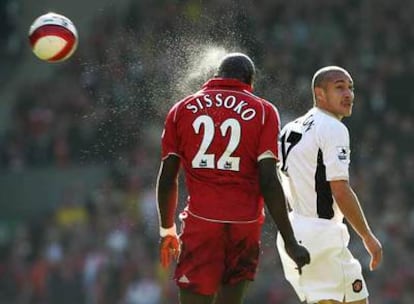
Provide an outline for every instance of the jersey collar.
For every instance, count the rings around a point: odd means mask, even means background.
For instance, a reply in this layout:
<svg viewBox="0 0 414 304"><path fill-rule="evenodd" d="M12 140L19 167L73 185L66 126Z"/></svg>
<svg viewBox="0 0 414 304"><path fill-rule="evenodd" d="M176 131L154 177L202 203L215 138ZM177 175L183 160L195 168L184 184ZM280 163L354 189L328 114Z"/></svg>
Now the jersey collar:
<svg viewBox="0 0 414 304"><path fill-rule="evenodd" d="M252 92L252 86L248 84L242 82L238 80L234 79L216 77L207 81L202 87L204 89L210 89L214 88L225 89L246 90L249 92Z"/></svg>

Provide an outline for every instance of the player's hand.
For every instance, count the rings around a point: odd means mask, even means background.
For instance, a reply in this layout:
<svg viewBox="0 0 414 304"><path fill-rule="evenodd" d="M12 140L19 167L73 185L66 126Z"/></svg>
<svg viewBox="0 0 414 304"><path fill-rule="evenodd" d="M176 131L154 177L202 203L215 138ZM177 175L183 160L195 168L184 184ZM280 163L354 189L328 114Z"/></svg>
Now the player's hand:
<svg viewBox="0 0 414 304"><path fill-rule="evenodd" d="M179 240L177 236L169 235L166 236L161 238L160 245L160 262L163 268L168 268L171 263L173 259L177 260L179 255L180 249Z"/></svg>
<svg viewBox="0 0 414 304"><path fill-rule="evenodd" d="M369 234L368 236L363 239L363 241L364 245L371 257L370 263L369 267L371 271L376 269L378 267L382 260L382 254L383 256L381 243L379 241L373 234Z"/></svg>
<svg viewBox="0 0 414 304"><path fill-rule="evenodd" d="M297 265L297 268L299 272L299 274L302 274L302 267L310 263L310 255L308 251L304 246L298 244L298 243L294 243L291 245L285 245L285 248L287 253Z"/></svg>

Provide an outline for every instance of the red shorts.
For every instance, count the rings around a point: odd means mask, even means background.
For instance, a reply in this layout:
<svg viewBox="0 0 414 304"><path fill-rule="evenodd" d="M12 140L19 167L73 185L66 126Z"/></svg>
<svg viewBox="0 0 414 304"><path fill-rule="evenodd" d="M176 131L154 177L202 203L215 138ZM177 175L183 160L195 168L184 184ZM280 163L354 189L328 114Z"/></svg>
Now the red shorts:
<svg viewBox="0 0 414 304"><path fill-rule="evenodd" d="M181 215L182 226L180 238L181 242L181 251L174 278L178 286L199 294L206 295L211 295L216 293L221 285L234 284L244 280L253 280L257 270L260 248L260 238L262 223L261 221L250 223L220 223L204 220L196 217L184 211Z"/></svg>

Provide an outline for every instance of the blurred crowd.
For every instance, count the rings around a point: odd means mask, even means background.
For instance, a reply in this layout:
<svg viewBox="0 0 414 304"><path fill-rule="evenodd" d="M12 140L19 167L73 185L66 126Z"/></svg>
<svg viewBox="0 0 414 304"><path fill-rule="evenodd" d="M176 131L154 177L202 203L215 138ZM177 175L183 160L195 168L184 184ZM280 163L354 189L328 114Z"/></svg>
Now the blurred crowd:
<svg viewBox="0 0 414 304"><path fill-rule="evenodd" d="M202 83L206 78L189 85L185 74L189 59L202 48L222 46L226 49L243 51L251 55L258 67L256 93L272 101L279 109L283 123L312 106L310 83L313 73L322 66L333 64L345 67L354 78L356 97L353 116L343 121L351 130L351 183L358 194L372 228L383 242L385 259L380 270L370 273L368 269L368 257L358 237L354 236L350 248L362 262L371 294L371 302L377 304L414 304L414 210L412 206L414 171L413 135L414 131L414 102L410 87L414 75L414 28L411 22L414 2L406 0L348 0L282 1L278 0L241 1L152 1L132 1L119 20L106 11L95 18L87 42L80 46L73 58L57 68L52 80L26 84L16 96L10 124L0 140L0 171L20 172L50 165L59 169L93 163L107 166L108 173L93 192L69 184L56 208L44 210L44 215L26 219L16 229L14 236L0 251L0 303L33 304L75 303L96 304L142 304L177 303L176 289L170 274L158 266L158 221L156 213L154 184L159 164L161 131L164 117L169 106ZM284 277L274 246L275 227L267 222L263 232L263 251L257 280L252 284L246 303L299 303Z"/></svg>
<svg viewBox="0 0 414 304"><path fill-rule="evenodd" d="M21 53L22 43L21 45L22 40L19 36L17 32L20 7L18 1L14 0L2 0L0 3L0 50L1 65L0 78L0 85L3 85L7 79L7 75L12 69L16 65L18 57Z"/></svg>

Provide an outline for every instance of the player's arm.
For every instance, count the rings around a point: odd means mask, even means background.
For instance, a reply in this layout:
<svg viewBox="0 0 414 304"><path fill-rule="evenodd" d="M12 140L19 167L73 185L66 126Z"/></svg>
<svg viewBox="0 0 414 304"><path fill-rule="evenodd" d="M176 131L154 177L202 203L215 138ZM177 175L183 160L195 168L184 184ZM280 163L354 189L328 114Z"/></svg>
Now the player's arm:
<svg viewBox="0 0 414 304"><path fill-rule="evenodd" d="M371 256L370 269L373 270L378 267L382 259L382 248L380 243L371 230L369 226L359 201L355 193L347 180L337 180L333 181L330 181L331 190L337 204L347 220L355 231L362 239L367 250Z"/></svg>
<svg viewBox="0 0 414 304"><path fill-rule="evenodd" d="M310 262L310 256L307 250L302 246L298 244L293 232L292 226L288 217L287 207L285 201L285 197L276 172L276 158L264 158L259 161L259 177L260 187L266 206L280 233L285 243L285 247L288 254L296 263L300 272L302 267Z"/></svg>
<svg viewBox="0 0 414 304"><path fill-rule="evenodd" d="M177 206L178 190L178 176L180 165L180 158L174 155L170 155L162 161L159 171L156 187L158 213L159 217L161 242L160 247L160 259L163 267L168 267L172 259L173 258L177 258L179 251L179 243L175 223L175 215Z"/></svg>
<svg viewBox="0 0 414 304"><path fill-rule="evenodd" d="M175 220L175 212L177 207L178 187L178 174L180 166L180 158L174 155L169 155L166 159L162 161L159 171L156 188L159 218L160 225L163 229L167 229L173 227Z"/></svg>

